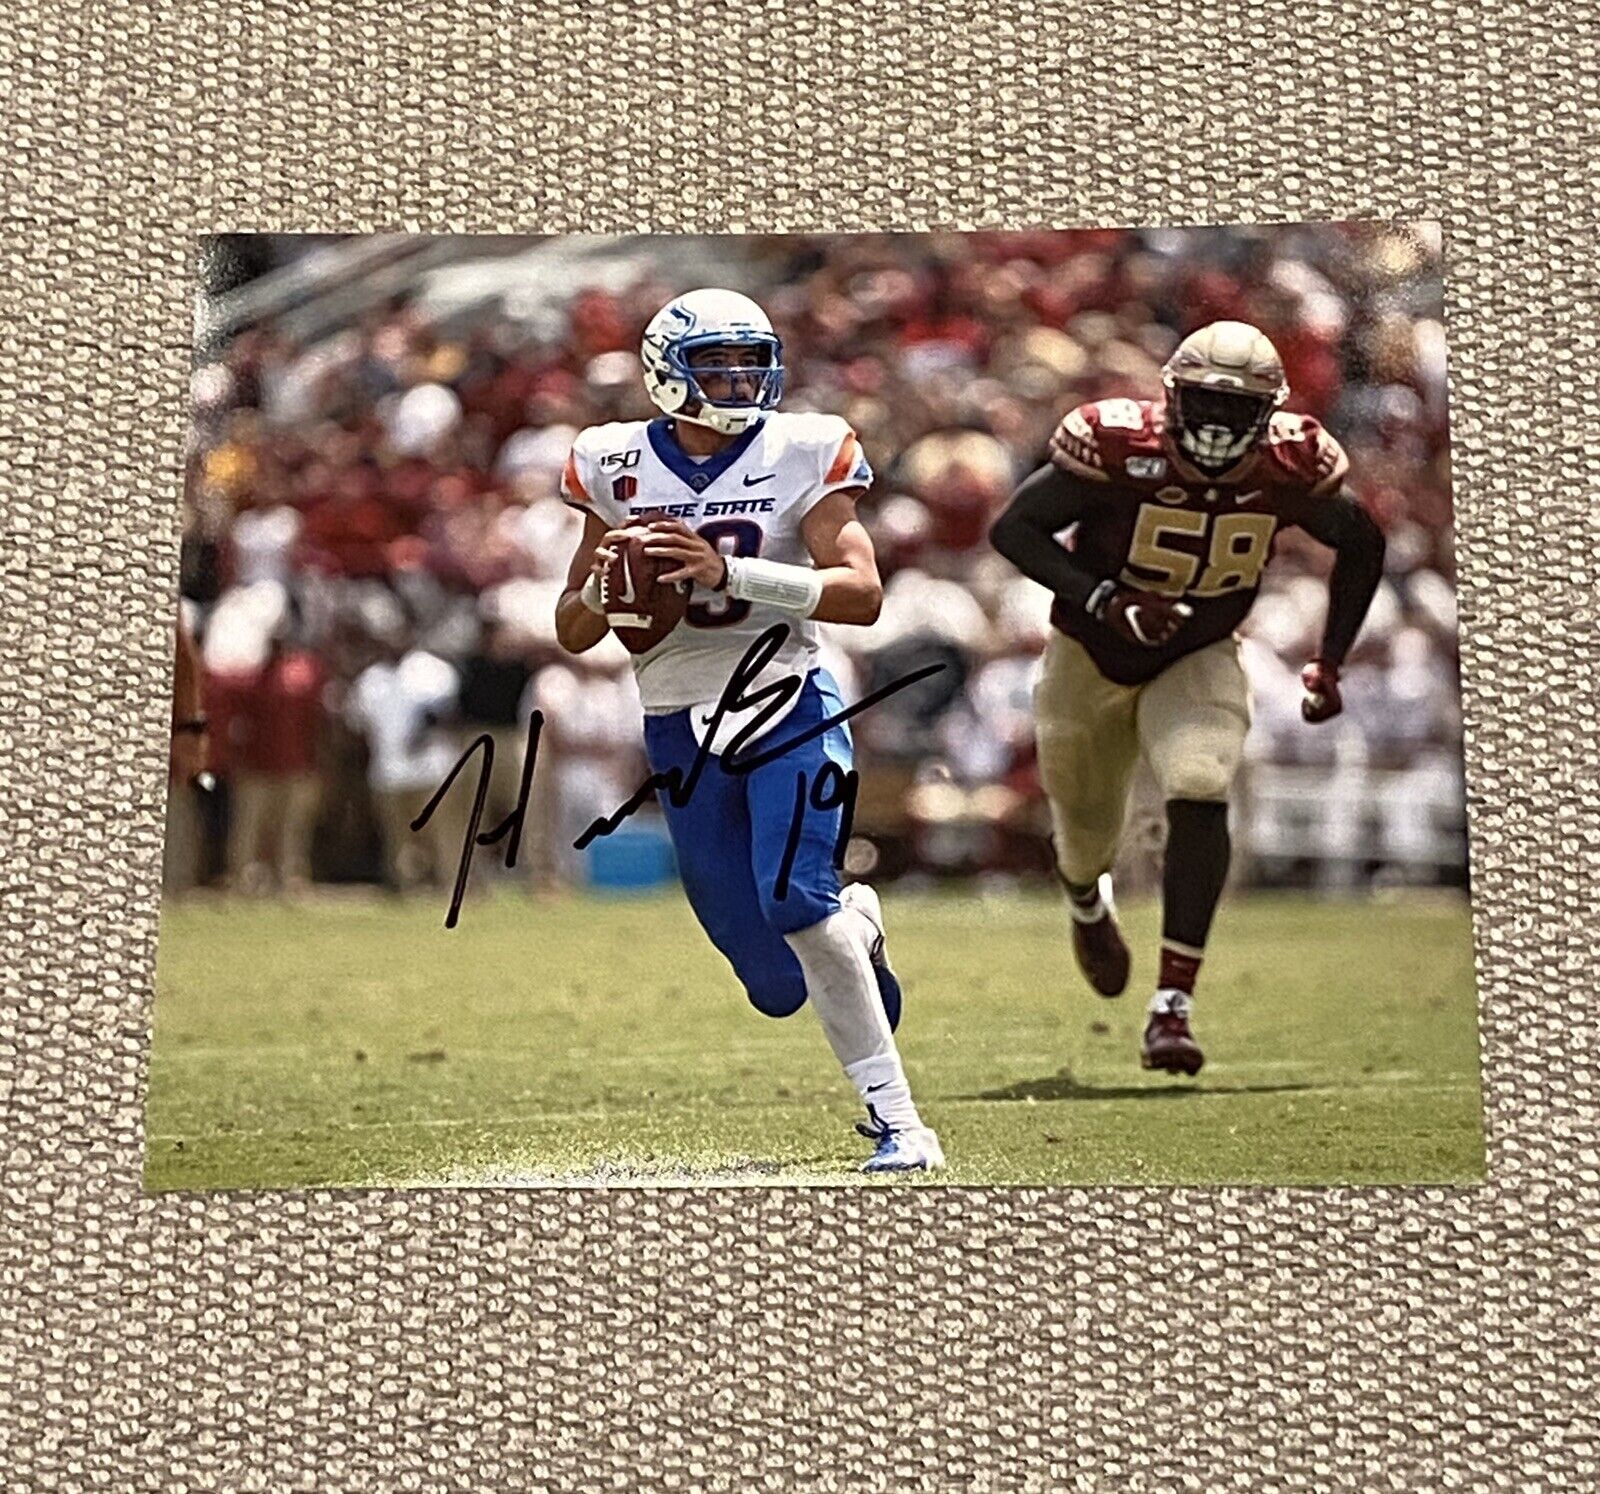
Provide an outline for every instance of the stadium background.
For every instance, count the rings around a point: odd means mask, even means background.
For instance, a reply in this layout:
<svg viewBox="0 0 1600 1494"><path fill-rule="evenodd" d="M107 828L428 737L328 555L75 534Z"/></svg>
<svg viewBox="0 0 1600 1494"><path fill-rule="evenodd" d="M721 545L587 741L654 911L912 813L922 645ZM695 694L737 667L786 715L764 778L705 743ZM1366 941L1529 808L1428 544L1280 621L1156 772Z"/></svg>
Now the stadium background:
<svg viewBox="0 0 1600 1494"><path fill-rule="evenodd" d="M487 729L500 745L497 799L509 807L522 723L535 705L547 715L522 883L647 880L663 869L648 819L586 860L569 849L583 823L624 799L643 772L636 701L620 645L573 660L555 646L552 612L579 523L555 496L570 437L587 423L653 414L638 377L638 333L665 298L699 283L729 284L761 299L785 340L789 408L833 409L854 423L878 472L865 516L888 588L874 629L828 628L829 664L853 694L935 659L951 667L855 723L864 786L852 862L882 881L977 875L999 884L1048 877L1047 821L1033 768L1029 690L1045 631L1046 596L987 549L985 530L1017 480L1038 463L1061 411L1082 399L1155 394L1160 363L1186 330L1223 315L1260 324L1283 352L1298 408L1322 418L1351 452L1354 485L1387 532L1389 572L1347 673L1346 716L1313 732L1298 721L1296 671L1320 635L1326 559L1315 545L1284 535L1247 633L1257 712L1236 814L1239 881L1335 889L1466 881L1439 237L1430 226L1365 224L1284 228L666 239L224 238L208 244L187 470L181 589L205 658L216 792L172 787L166 885L298 890L311 883L448 880L460 842L460 816L445 813L421 839L403 828L467 742ZM1134 891L1151 876L1160 825L1142 793L1121 880Z"/></svg>

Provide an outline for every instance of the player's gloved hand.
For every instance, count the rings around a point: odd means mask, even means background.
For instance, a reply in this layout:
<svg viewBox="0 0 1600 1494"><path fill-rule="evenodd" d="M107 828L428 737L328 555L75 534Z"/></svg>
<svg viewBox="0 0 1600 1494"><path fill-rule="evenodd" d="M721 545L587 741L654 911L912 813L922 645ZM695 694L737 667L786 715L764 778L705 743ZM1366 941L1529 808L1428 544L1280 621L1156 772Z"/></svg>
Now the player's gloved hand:
<svg viewBox="0 0 1600 1494"><path fill-rule="evenodd" d="M1315 659L1305 665L1301 673L1301 681L1304 692L1301 703L1301 715L1306 722L1314 724L1324 722L1340 714L1343 708L1339 685L1339 667L1333 664Z"/></svg>
<svg viewBox="0 0 1600 1494"><path fill-rule="evenodd" d="M1182 601L1146 591L1122 587L1107 581L1090 598L1087 610L1123 638L1143 647L1157 647L1169 641L1192 615L1193 608Z"/></svg>
<svg viewBox="0 0 1600 1494"><path fill-rule="evenodd" d="M661 575L659 579L662 583L696 582L711 589L720 589L727 581L727 568L724 554L679 520L658 520L649 524L653 536L645 543L645 553L680 562L678 567Z"/></svg>

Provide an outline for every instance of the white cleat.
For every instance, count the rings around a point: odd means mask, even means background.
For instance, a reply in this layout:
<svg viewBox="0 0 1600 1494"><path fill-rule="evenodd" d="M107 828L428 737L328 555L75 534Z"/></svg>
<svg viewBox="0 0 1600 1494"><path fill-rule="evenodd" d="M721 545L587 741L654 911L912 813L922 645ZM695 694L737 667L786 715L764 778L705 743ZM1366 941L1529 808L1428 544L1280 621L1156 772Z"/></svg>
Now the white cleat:
<svg viewBox="0 0 1600 1494"><path fill-rule="evenodd" d="M944 1153L933 1129L923 1126L874 1132L862 1125L857 1129L878 1142L874 1154L861 1165L861 1172L880 1173L943 1170L946 1165Z"/></svg>

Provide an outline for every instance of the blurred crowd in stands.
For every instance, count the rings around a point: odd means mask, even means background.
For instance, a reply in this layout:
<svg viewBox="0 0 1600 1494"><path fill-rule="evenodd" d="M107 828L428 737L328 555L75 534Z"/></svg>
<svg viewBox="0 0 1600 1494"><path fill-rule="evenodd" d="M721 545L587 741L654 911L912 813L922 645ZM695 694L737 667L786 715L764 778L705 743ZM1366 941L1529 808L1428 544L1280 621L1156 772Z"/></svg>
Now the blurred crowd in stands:
<svg viewBox="0 0 1600 1494"><path fill-rule="evenodd" d="M882 619L871 629L827 628L828 663L850 695L938 659L950 667L855 722L862 790L855 852L883 874L1047 875L1047 823L1034 770L1030 689L1047 626L1048 597L987 548L986 528L1068 407L1092 398L1157 395L1161 363L1185 331L1220 316L1256 322L1282 351L1298 409L1322 418L1349 450L1354 486L1388 534L1388 575L1347 672L1346 717L1314 732L1299 722L1296 672L1321 635L1327 557L1294 531L1282 535L1246 635L1257 708L1249 754L1267 788L1240 813L1261 818L1256 875L1297 878L1339 837L1356 880L1392 849L1403 880L1460 880L1460 720L1439 242L1429 227L1367 224L1296 228L785 237L741 241L739 287L763 301L785 342L789 408L835 410L855 425L878 475L864 511L887 587ZM168 884L295 889L314 881L450 882L470 795L459 785L421 835L407 828L470 740L487 731L497 745L489 824L515 804L528 713L546 717L519 875L542 887L583 879L571 841L591 817L621 803L645 773L628 656L612 641L577 659L557 648L552 613L581 523L556 494L571 438L594 421L651 417L636 351L647 317L687 285L638 248L620 290L577 285L558 318L520 319L499 302L439 321L405 293L310 341L269 319L242 328L196 368L185 502L181 603L202 646L216 793L173 786ZM1297 765L1346 785L1350 803L1306 792ZM1350 824L1392 800L1394 817L1353 838Z"/></svg>

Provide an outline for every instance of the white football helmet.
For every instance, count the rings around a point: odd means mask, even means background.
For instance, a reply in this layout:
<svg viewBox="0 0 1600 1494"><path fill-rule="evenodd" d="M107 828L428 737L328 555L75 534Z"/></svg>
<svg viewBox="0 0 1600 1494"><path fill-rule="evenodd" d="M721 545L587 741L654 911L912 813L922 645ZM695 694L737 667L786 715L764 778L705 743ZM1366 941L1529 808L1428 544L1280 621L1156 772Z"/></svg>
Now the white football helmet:
<svg viewBox="0 0 1600 1494"><path fill-rule="evenodd" d="M780 402L784 380L781 343L765 313L753 300L735 291L707 288L686 293L669 302L652 319L644 334L641 351L646 387L654 403L667 414L734 436L748 430ZM698 370L727 380L732 396L715 400L706 393L689 361L696 351L712 347L729 347L749 351L749 357L734 366Z"/></svg>
<svg viewBox="0 0 1600 1494"><path fill-rule="evenodd" d="M1271 341L1255 326L1235 321L1217 321L1184 338L1161 371L1167 398L1168 426L1184 455L1202 469L1219 472L1239 462L1265 434L1271 415L1283 405L1290 393L1280 356Z"/></svg>

